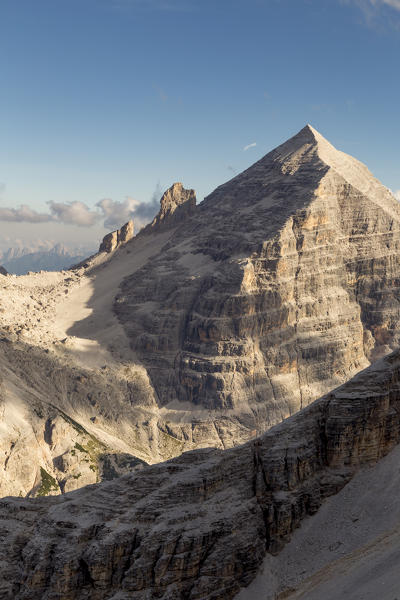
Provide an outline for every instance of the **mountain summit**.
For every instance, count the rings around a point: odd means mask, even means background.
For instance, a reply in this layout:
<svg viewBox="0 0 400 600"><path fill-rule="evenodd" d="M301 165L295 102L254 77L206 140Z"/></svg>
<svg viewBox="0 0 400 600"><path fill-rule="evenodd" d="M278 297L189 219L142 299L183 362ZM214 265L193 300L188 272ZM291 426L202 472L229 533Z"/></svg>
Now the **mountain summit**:
<svg viewBox="0 0 400 600"><path fill-rule="evenodd" d="M359 191L380 204L382 208L391 212L393 208L393 194L377 180L373 176L364 164L352 157L338 150L308 123L299 133L262 159L266 161L273 157L280 163L285 171L293 173L303 164L315 161L317 159Z"/></svg>

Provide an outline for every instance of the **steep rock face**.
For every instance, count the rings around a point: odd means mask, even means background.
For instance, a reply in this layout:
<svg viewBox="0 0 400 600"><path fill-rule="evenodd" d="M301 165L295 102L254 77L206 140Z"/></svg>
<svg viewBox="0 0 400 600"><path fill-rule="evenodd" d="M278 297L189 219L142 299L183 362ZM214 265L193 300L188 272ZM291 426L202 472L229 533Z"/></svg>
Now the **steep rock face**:
<svg viewBox="0 0 400 600"><path fill-rule="evenodd" d="M114 251L117 247L118 243L118 231L114 231L107 234L105 235L101 243L99 248L99 252L105 252L110 253Z"/></svg>
<svg viewBox="0 0 400 600"><path fill-rule="evenodd" d="M118 233L119 243L123 244L127 242L134 237L134 224L133 220L130 220L122 226Z"/></svg>
<svg viewBox="0 0 400 600"><path fill-rule="evenodd" d="M99 252L111 253L121 245L124 244L134 237L134 224L133 219L124 224L121 229L111 232L104 237L101 244L100 243Z"/></svg>
<svg viewBox="0 0 400 600"><path fill-rule="evenodd" d="M210 449L190 452L164 464L148 467L138 473L71 493L61 497L27 500L13 498L1 500L0 595L5 600L49 600L56 597L60 600L109 599L128 600L229 600L253 578L266 552L278 553L304 516L315 513L324 499L342 488L362 465L376 462L393 448L400 438L400 354L396 352L361 373L352 380L254 441L224 452Z"/></svg>
<svg viewBox="0 0 400 600"><path fill-rule="evenodd" d="M196 197L195 192L192 188L186 190L180 182L176 182L162 195L160 202L160 211L146 230L157 229L163 229L175 226L185 221L191 215L195 212L196 206Z"/></svg>
<svg viewBox="0 0 400 600"><path fill-rule="evenodd" d="M373 177L364 165L335 149L312 127L307 126L296 136L266 156L246 171L215 190L182 225L178 225L161 253L125 281L115 303L115 309L138 357L149 373L161 405L175 411L171 418L184 437L188 432L179 424L190 419L190 407L216 417L220 437L227 446L233 443L228 427L234 422L248 432L260 432L298 410L396 346L399 341L400 236L400 209L392 194Z"/></svg>

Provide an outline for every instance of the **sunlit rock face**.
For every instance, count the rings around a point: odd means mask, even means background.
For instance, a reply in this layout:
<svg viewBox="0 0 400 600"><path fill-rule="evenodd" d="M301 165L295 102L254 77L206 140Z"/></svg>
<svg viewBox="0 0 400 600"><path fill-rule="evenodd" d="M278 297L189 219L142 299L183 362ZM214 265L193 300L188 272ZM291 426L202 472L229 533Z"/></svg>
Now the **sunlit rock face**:
<svg viewBox="0 0 400 600"><path fill-rule="evenodd" d="M160 202L160 208L159 212L149 226L147 230L157 230L177 225L185 221L189 216L193 214L196 208L196 197L194 189L185 189L182 183L176 182L162 195Z"/></svg>
<svg viewBox="0 0 400 600"><path fill-rule="evenodd" d="M121 227L121 229L108 233L103 239L101 243L99 248L99 252L103 252L110 253L117 249L120 246L126 243L133 238L134 234L134 224L133 220L130 220Z"/></svg>
<svg viewBox="0 0 400 600"><path fill-rule="evenodd" d="M218 188L181 223L175 223L174 232L160 253L130 277L125 278L115 304L115 309L137 355L149 374L161 406L174 409L171 428L180 437L190 436L190 409L214 417L213 423L205 426L205 437L216 434L225 446L262 431L303 407L397 345L399 338L400 236L400 209L392 194L374 178L364 165L336 149L309 125L302 131L235 178ZM168 223L170 202L161 211Z"/></svg>

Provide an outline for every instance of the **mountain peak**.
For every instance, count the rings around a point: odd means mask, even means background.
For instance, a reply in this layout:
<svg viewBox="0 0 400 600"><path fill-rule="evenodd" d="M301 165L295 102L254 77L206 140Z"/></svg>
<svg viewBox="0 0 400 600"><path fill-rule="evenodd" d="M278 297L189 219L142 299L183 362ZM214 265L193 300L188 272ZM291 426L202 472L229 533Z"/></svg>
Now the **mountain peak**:
<svg viewBox="0 0 400 600"><path fill-rule="evenodd" d="M293 175L300 169L305 167L315 172L324 170L341 178L353 187L386 210L393 213L394 208L398 216L397 205L390 191L377 180L363 163L349 155L337 149L311 125L307 124L303 129L263 158L260 162L268 163L272 161L285 174Z"/></svg>
<svg viewBox="0 0 400 600"><path fill-rule="evenodd" d="M295 135L276 148L273 152L277 160L288 165L290 171L294 173L301 162L308 161L312 158L319 158L328 164L334 153L338 152L318 131L309 124L308 124Z"/></svg>

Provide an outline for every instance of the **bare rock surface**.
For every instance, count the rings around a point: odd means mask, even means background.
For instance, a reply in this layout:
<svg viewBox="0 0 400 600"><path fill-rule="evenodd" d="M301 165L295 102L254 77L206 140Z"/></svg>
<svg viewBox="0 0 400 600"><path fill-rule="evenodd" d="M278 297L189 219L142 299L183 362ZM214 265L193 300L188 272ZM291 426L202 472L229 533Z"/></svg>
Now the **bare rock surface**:
<svg viewBox="0 0 400 600"><path fill-rule="evenodd" d="M100 254L102 252L110 253L133 238L134 234L134 224L133 220L130 220L121 227L121 229L111 232L104 237L100 245L99 250Z"/></svg>
<svg viewBox="0 0 400 600"><path fill-rule="evenodd" d="M398 203L361 163L334 148L310 126L215 191L197 207L195 192L176 182L161 198L159 214L152 223L133 238L133 223L111 234L107 248L69 271L0 278L0 405L3 415L0 442L0 494L30 495L58 493L129 471L132 466L163 461L195 448L228 448L250 440L346 380L399 344L400 213Z"/></svg>
<svg viewBox="0 0 400 600"><path fill-rule="evenodd" d="M114 296L127 269L143 264L165 241L161 234L156 240L150 235L137 244L134 257L125 244L114 253L115 260L110 262L104 254L93 258L89 269L81 268L71 271L48 273L43 272L20 277L10 276L3 279L0 289L0 403L1 425L0 448L0 495L28 496L55 494L104 479L110 479L146 463L164 460L182 453L183 443L171 435L162 422L152 387L145 369L136 362L123 329L112 310Z"/></svg>
<svg viewBox="0 0 400 600"><path fill-rule="evenodd" d="M124 280L115 302L115 310L131 342L132 348L150 376L159 403L173 425L177 437L187 437L195 414L201 415L207 437L216 429L224 447L262 431L305 406L399 344L400 208L392 194L374 178L364 165L336 149L311 127L307 126L294 137L233 179L218 188L198 206L194 213L172 232L168 242L152 260Z"/></svg>
<svg viewBox="0 0 400 600"><path fill-rule="evenodd" d="M162 229L168 227L175 226L187 220L187 218L195 212L196 206L196 197L194 189L185 189L181 182L176 182L164 193L160 201L160 210L150 225L145 230Z"/></svg>
<svg viewBox="0 0 400 600"><path fill-rule="evenodd" d="M5 600L84 600L154 600L229 600L253 579L266 554L275 555L284 550L294 531L307 516L306 527L326 498L340 491L362 467L374 464L394 449L400 438L400 355L396 352L379 361L347 383L275 427L258 439L226 451L211 449L193 451L162 464L146 467L141 471L57 497L29 499L6 498L1 501L0 522L0 597Z"/></svg>

